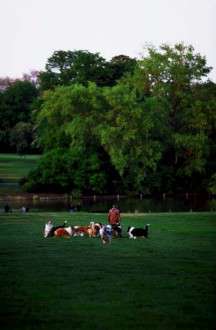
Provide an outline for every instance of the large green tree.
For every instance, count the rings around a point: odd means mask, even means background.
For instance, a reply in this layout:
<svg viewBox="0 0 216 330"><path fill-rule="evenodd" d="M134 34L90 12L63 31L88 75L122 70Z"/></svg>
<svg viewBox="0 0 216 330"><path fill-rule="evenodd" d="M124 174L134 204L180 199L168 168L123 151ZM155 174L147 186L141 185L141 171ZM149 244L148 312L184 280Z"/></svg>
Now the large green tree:
<svg viewBox="0 0 216 330"><path fill-rule="evenodd" d="M33 135L33 128L31 123L29 122L18 122L13 128L10 132L10 145L15 147L16 153L21 155L29 153L33 148L32 149Z"/></svg>
<svg viewBox="0 0 216 330"><path fill-rule="evenodd" d="M116 85L116 84L121 78L125 76L133 73L135 69L137 64L137 60L128 56L124 55L116 55L118 56L114 56L109 63L109 72L110 80L108 84L106 85L111 86Z"/></svg>
<svg viewBox="0 0 216 330"><path fill-rule="evenodd" d="M215 118L216 100L215 84L205 80L210 70L204 57L194 52L193 47L182 44L178 44L174 46L163 45L158 49L151 47L147 49L147 54L136 63L123 56L117 57L111 61L116 70L115 83L113 74L110 84L101 85L96 82L87 84L88 79L85 72L84 79L81 71L72 82L62 79L70 73L71 67L70 58L68 58L69 64L64 66L65 56L70 54L55 54L63 56L63 62L58 56L48 63L47 69L56 77L62 80L60 84L70 86L62 86L45 92L41 100L41 106L37 116L37 122L39 142L46 154L43 159L39 169L41 174L34 176L33 184L37 177L44 178L41 183L44 187L51 184L51 180L62 189L105 193L113 191L173 192L178 191L198 191L207 189L208 184L211 190L215 181L214 161L215 157ZM65 175L65 179L59 179L57 184L56 179L61 177L58 173ZM92 72L89 76L93 77Z"/></svg>
<svg viewBox="0 0 216 330"><path fill-rule="evenodd" d="M148 48L148 56L143 57L139 63L139 66L131 81L132 85L136 86L139 97L143 100L155 97L159 103L161 102L166 105L165 117L166 125L163 124L160 130L163 141L163 155L157 170L159 186L163 186L164 190L174 190L178 187L191 190L201 184L200 178L205 173L206 159L209 153L208 146L208 135L206 127L208 121L207 114L204 108L200 107L200 103L198 95L194 96L194 86L198 84L203 84L202 79L205 78L210 71L210 67L207 66L205 57L195 53L193 47L182 44L177 44L173 47L166 45L162 45L159 50L152 47ZM164 177L170 179L164 181Z"/></svg>
<svg viewBox="0 0 216 330"><path fill-rule="evenodd" d="M60 50L54 52L52 56L47 61L46 70L39 73L39 83L41 90L55 89L54 88L59 85L64 86L74 84L81 84L87 86L89 82L93 82L98 86L111 86L116 84L118 80L126 74L133 72L136 65L136 59L133 59L125 55L114 56L111 61L107 61L98 53L92 53L86 50L64 51Z"/></svg>
<svg viewBox="0 0 216 330"><path fill-rule="evenodd" d="M137 99L136 89L128 85L123 82L112 88L108 88L104 90L104 94L109 107L104 115L104 119L98 127L100 139L102 145L109 155L112 163L115 167L124 183L125 190L130 191L143 191L145 179L148 175L156 170L158 161L161 158L163 146L158 138L154 136L154 132L158 123L163 121L163 104L153 97L141 102Z"/></svg>
<svg viewBox="0 0 216 330"><path fill-rule="evenodd" d="M109 190L114 189L115 181L113 185L112 183L118 176L110 162L108 156L100 144L97 134L96 127L102 117L102 113L106 108L105 101L100 89L96 85L91 83L87 86L76 84L70 86L57 88L53 91L49 91L44 94L42 106L37 117L38 132L40 140L40 144L45 152L38 169L31 174L30 179L31 184L26 184L26 187L38 188L38 183L44 189L49 189L53 185L61 190L74 191L105 193Z"/></svg>
<svg viewBox="0 0 216 330"><path fill-rule="evenodd" d="M11 133L19 122L26 123L31 123L32 119L32 112L34 108L33 105L37 98L38 94L37 89L33 82L27 81L17 80L8 85L6 89L0 92L0 145L1 151L13 151L17 148L13 148L14 144L14 140L10 138ZM9 142L13 140L12 145ZM31 150L30 145L29 146L29 151Z"/></svg>
<svg viewBox="0 0 216 330"><path fill-rule="evenodd" d="M89 81L94 82L99 86L105 85L109 79L109 75L108 64L104 58L99 55L99 53L92 53L88 51L83 50L69 51L55 51L52 56L48 60L46 66L46 71L39 73L39 82L42 90L52 89L56 86L61 85L68 85L77 83L87 85Z"/></svg>
<svg viewBox="0 0 216 330"><path fill-rule="evenodd" d="M206 112L200 105L199 97L194 97L194 86L200 82L208 73L210 69L206 64L205 58L199 54L195 54L193 47L178 44L173 47L166 45L161 46L159 50L152 47L148 48L148 55L140 60L134 74L125 78L114 87L105 89L105 96L110 108L105 114L104 120L99 127L101 142L108 153L115 167L121 176L126 188L130 190L152 191L157 190L174 191L176 186L186 189L193 189L195 184L200 185L200 177L204 174L206 166L206 158L209 152L208 143L208 135L206 127L208 121Z"/></svg>
<svg viewBox="0 0 216 330"><path fill-rule="evenodd" d="M193 96L196 101L197 108L199 109L199 113L197 114L196 121L199 121L202 127L205 131L205 133L208 137L206 148L208 149L208 154L206 158L206 164L205 168L206 170L206 174L204 177L204 184L209 187L209 192L216 193L216 131L216 84L210 81L205 81L207 82L201 84L197 84L193 86Z"/></svg>

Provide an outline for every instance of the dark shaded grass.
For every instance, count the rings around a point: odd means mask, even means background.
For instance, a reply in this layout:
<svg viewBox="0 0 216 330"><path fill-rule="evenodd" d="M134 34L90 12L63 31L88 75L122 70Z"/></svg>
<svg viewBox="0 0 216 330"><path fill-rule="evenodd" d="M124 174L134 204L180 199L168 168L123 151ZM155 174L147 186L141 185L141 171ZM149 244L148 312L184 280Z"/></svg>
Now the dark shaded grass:
<svg viewBox="0 0 216 330"><path fill-rule="evenodd" d="M43 225L51 215L57 224L67 219L69 224L84 224L94 219L105 222L106 214L56 213L30 213L25 215L18 214L0 215L0 258L1 262L0 281L1 314L0 319L1 329L143 329L214 329L216 323L215 308L216 304L215 293L216 248L215 237L216 220L214 213L186 214L154 214L142 216L123 215L125 238L113 240L111 245L103 246L98 238L44 239L42 235ZM150 238L146 240L129 240L126 236L126 227L131 224L141 226L150 222Z"/></svg>

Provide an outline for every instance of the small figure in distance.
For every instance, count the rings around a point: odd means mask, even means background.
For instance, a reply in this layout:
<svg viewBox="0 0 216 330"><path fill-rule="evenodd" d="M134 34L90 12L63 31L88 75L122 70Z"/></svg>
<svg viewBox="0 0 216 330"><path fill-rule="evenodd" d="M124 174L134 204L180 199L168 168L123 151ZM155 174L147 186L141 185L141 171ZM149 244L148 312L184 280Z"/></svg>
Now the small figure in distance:
<svg viewBox="0 0 216 330"><path fill-rule="evenodd" d="M79 207L75 205L73 206L71 203L68 208L70 213L76 212L80 209L77 208Z"/></svg>
<svg viewBox="0 0 216 330"><path fill-rule="evenodd" d="M9 205L7 203L4 207L5 213L7 213L12 212L12 211Z"/></svg>
<svg viewBox="0 0 216 330"><path fill-rule="evenodd" d="M73 213L74 212L74 208L72 204L69 204L68 208L70 213Z"/></svg>
<svg viewBox="0 0 216 330"><path fill-rule="evenodd" d="M26 213L29 212L29 207L22 206L21 211L22 213Z"/></svg>
<svg viewBox="0 0 216 330"><path fill-rule="evenodd" d="M21 211L22 213L26 213L26 207L24 206L22 206Z"/></svg>
<svg viewBox="0 0 216 330"><path fill-rule="evenodd" d="M114 236L118 237L122 237L122 234L121 219L120 211L114 204L110 210L109 209L108 216L108 222L112 227L113 232Z"/></svg>

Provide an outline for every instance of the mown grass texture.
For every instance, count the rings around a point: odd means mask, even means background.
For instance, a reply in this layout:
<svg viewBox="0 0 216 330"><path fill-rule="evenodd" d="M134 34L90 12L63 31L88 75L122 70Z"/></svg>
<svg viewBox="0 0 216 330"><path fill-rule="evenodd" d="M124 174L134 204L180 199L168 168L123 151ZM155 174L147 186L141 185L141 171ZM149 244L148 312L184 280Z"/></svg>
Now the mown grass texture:
<svg viewBox="0 0 216 330"><path fill-rule="evenodd" d="M1 329L98 329L102 330L117 329L213 329L216 323L215 309L216 303L215 293L216 247L215 234L216 222L215 213L194 213L131 215L124 214L122 218L124 233L123 239L113 239L111 245L102 245L99 238L76 237L68 239L60 239L54 238L44 239L42 233L45 222L51 217L57 225L67 219L69 225L86 224L93 220L106 222L106 214L72 213L32 213L22 214L18 213L0 214L0 252L1 260L0 281L1 285L0 294L1 303L0 314ZM150 239L128 240L126 231L128 225L143 226L150 223Z"/></svg>
<svg viewBox="0 0 216 330"><path fill-rule="evenodd" d="M12 154L0 154L0 192L4 193L11 192L15 192L20 190L18 184L20 179L23 177L27 176L27 175L31 170L35 168L39 159L39 155L27 155L23 156Z"/></svg>

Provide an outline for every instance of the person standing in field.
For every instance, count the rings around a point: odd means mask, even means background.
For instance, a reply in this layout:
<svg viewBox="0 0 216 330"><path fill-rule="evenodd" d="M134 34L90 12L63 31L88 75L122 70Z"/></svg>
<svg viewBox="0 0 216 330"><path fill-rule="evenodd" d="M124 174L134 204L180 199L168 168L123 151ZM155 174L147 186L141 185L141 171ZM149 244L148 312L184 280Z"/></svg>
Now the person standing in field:
<svg viewBox="0 0 216 330"><path fill-rule="evenodd" d="M113 231L115 235L121 237L122 235L121 220L120 210L119 210L114 204L110 210L109 209L108 216L108 222L112 227Z"/></svg>

